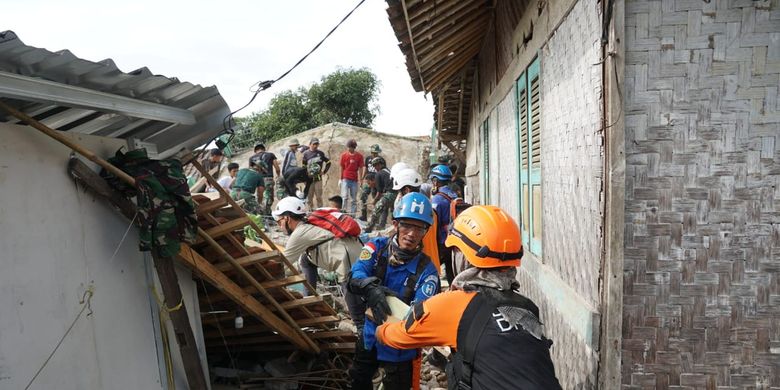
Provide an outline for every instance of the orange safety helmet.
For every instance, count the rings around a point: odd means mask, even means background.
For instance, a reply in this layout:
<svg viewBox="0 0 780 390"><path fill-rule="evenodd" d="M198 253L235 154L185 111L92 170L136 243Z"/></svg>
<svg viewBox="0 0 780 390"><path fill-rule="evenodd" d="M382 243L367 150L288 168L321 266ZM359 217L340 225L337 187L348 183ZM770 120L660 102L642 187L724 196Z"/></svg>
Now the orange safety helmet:
<svg viewBox="0 0 780 390"><path fill-rule="evenodd" d="M466 260L474 266L480 268L513 267L520 266L523 253L520 230L512 217L499 207L488 205L477 205L464 210L452 223L450 232L445 241L447 247L457 247L463 253Z"/></svg>

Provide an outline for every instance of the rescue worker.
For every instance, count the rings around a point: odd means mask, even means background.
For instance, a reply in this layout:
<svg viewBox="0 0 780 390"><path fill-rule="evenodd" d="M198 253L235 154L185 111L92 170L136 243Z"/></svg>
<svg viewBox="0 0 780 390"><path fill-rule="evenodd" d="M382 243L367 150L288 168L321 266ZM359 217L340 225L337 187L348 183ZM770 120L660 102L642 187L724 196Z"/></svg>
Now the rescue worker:
<svg viewBox="0 0 780 390"><path fill-rule="evenodd" d="M332 231L307 223L306 218L307 209L304 200L296 197L286 197L278 202L272 214L282 230L289 236L283 252L284 256L291 261L299 261L299 266L310 285L316 289L319 266L327 271L336 273L338 281L344 289L347 306L355 325L362 327L362 323L366 309L365 305L360 298L347 291L346 284L353 262L361 253L362 245L357 237L336 238ZM312 295L312 291L307 291L307 295Z"/></svg>
<svg viewBox="0 0 780 390"><path fill-rule="evenodd" d="M364 156L356 150L358 142L354 139L349 139L346 144L347 150L342 153L339 160L341 169L341 174L339 183L340 193L345 203L345 209L349 210L350 215L356 215L357 207L357 202L358 184L361 178L364 174ZM346 207L349 201L349 207Z"/></svg>
<svg viewBox="0 0 780 390"><path fill-rule="evenodd" d="M313 209L319 207L323 207L322 192L323 186L322 179L322 175L327 174L331 164L330 160L324 152L319 149L320 142L318 138L314 137L310 139L309 149L304 152L303 153L302 161L304 166L308 166L312 164L319 164L321 168L320 173L313 177L313 182L307 198L307 203L309 207Z"/></svg>
<svg viewBox="0 0 780 390"><path fill-rule="evenodd" d="M352 367L349 372L353 390L373 390L372 377L380 365L385 369L385 375L383 380L384 390L408 390L412 387L413 363L419 353L414 349L397 349L376 343L375 334L376 327L384 322L391 311L386 299L386 294L393 294L408 305L417 304L438 293L439 278L432 262L422 251L421 240L433 221L433 216L430 201L420 193L410 193L403 198L393 213L393 225L398 233L391 237L378 237L371 240L364 246L357 262L353 266L348 286L351 291L363 297L373 316L373 320L367 319L361 336L356 344L356 351Z"/></svg>
<svg viewBox="0 0 780 390"><path fill-rule="evenodd" d="M306 200L315 177L319 176L321 168L318 164L311 164L304 167L291 168L285 176L284 184L288 196L295 196ZM299 191L296 185L300 183L304 183L305 185L303 192Z"/></svg>
<svg viewBox="0 0 780 390"><path fill-rule="evenodd" d="M262 193L262 197L260 200L262 214L267 215L271 213L271 208L274 198L274 171L277 177L281 177L281 171L279 161L274 153L266 151L266 146L262 142L255 145L254 150L255 155L252 157L259 160L259 165L264 179L264 183Z"/></svg>
<svg viewBox="0 0 780 390"><path fill-rule="evenodd" d="M249 168L239 169L233 182L230 193L231 198L237 201L241 200L245 201L241 207L248 213L253 214L261 214L262 211L258 200L263 198L261 189L264 183L262 174L260 173L259 160L256 156L252 156L249 160Z"/></svg>
<svg viewBox="0 0 780 390"><path fill-rule="evenodd" d="M373 195L376 196L376 190L368 185L368 175L372 173L376 175L376 169L373 167L372 160L377 157L382 151L380 145L374 144L370 146L369 150L371 154L365 158L366 173L362 179L360 198L360 219L367 222L367 204L369 195Z"/></svg>
<svg viewBox="0 0 780 390"><path fill-rule="evenodd" d="M297 138L292 138L288 143L288 149L285 153L283 160L282 169L282 173L285 179L291 170L298 167L297 155L296 155L298 147L301 145Z"/></svg>
<svg viewBox="0 0 780 390"><path fill-rule="evenodd" d="M379 156L371 160L376 171L375 186L377 193L373 202L373 210L370 219L364 231L368 233L374 230L375 227L381 230L385 228L386 221L389 213L397 196L397 192L392 189L393 185L391 178L391 171L386 167L386 163L383 157Z"/></svg>
<svg viewBox="0 0 780 390"><path fill-rule="evenodd" d="M409 193L416 192L421 192L421 187L424 183L420 174L415 170L411 168L405 168L394 174L393 179L393 190L398 192L398 196L402 197ZM423 251L431 259L440 275L441 273L440 262L438 249L437 236L437 218L434 210L433 224L426 233L423 239Z"/></svg>
<svg viewBox="0 0 780 390"><path fill-rule="evenodd" d="M445 245L445 241L447 234L450 221L450 202L454 199L459 198L457 194L451 190L448 186L452 177L452 173L447 165L437 165L431 170L430 179L433 186L433 194L431 201L438 220L438 224L437 239L440 259L440 263L445 265L447 284L451 284L455 275L453 267L451 251Z"/></svg>
<svg viewBox="0 0 780 390"><path fill-rule="evenodd" d="M395 176L397 174L403 170L407 169L411 169L412 167L407 164L403 162L398 162L394 164L393 165L390 170L390 176L392 180ZM393 205L393 209L397 206L400 201L401 196L397 196L395 200ZM430 199L429 195L428 198Z"/></svg>
<svg viewBox="0 0 780 390"><path fill-rule="evenodd" d="M414 304L403 321L382 324L375 330L379 344L395 348L418 348L430 346L447 346L455 349L447 369L448 389L496 390L511 389L560 389L549 350L552 342L544 336L543 326L539 319L539 309L533 302L516 291L520 286L515 276L523 253L520 232L516 223L505 211L495 206L479 206L469 207L456 218L446 241L447 246L463 253L469 267L457 275L450 290L426 301Z"/></svg>

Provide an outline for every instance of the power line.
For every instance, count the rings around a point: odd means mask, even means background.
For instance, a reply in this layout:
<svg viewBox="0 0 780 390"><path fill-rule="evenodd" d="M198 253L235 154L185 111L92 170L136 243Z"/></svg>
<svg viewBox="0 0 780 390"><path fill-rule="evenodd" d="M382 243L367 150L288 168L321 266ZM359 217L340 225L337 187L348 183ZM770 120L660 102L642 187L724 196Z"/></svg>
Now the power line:
<svg viewBox="0 0 780 390"><path fill-rule="evenodd" d="M366 0L360 0L358 4L341 19L313 48L301 58L289 69L274 80L259 81L253 84L250 88L254 93L251 99L243 106L227 115L223 121L223 128L224 132L230 132L232 119L235 114L249 106L255 99L259 93L271 87L275 83L279 81L285 77L296 68L305 60L324 43L326 39L330 37Z"/></svg>

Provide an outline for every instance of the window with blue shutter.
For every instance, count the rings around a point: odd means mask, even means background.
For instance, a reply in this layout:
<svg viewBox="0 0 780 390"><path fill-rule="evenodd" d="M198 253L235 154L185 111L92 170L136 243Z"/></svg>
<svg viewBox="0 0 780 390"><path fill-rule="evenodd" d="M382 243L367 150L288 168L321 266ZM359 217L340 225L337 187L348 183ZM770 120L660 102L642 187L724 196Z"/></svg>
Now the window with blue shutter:
<svg viewBox="0 0 780 390"><path fill-rule="evenodd" d="M520 171L520 181L519 196L521 219L520 221L523 245L538 256L542 256L542 203L541 180L541 121L540 70L539 60L537 57L517 80L517 89L518 141L517 145Z"/></svg>

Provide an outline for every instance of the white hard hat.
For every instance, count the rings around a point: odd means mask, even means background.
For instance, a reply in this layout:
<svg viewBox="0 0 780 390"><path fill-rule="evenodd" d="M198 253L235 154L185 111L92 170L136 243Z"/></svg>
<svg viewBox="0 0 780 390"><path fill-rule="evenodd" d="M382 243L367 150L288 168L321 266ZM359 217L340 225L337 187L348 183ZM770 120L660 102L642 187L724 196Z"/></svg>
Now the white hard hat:
<svg viewBox="0 0 780 390"><path fill-rule="evenodd" d="M391 177L395 177L395 173L396 174L405 169L407 169L411 168L409 165L403 162L396 162L391 168L390 173Z"/></svg>
<svg viewBox="0 0 780 390"><path fill-rule="evenodd" d="M405 168L407 169L400 170L397 174L393 176L393 185L392 189L395 191L401 190L404 186L420 187L423 182L421 175L415 170L411 168Z"/></svg>
<svg viewBox="0 0 780 390"><path fill-rule="evenodd" d="M300 215L305 215L307 211L305 202L301 199L296 197L289 196L277 202L276 208L272 211L272 215L276 221L285 213L289 212L293 214Z"/></svg>

